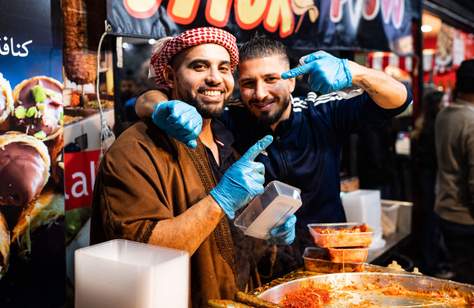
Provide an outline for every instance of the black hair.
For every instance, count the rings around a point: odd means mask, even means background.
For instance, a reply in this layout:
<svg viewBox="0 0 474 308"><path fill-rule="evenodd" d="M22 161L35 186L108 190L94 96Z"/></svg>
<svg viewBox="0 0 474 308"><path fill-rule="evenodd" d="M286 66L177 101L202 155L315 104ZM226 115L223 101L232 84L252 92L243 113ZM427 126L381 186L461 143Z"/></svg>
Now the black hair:
<svg viewBox="0 0 474 308"><path fill-rule="evenodd" d="M435 89L431 89L424 95L423 100L423 112L424 120L425 122L429 121L434 123L436 116L441 108L442 101L445 94L444 92Z"/></svg>
<svg viewBox="0 0 474 308"><path fill-rule="evenodd" d="M459 93L465 93L474 94L474 59L466 60L462 62L456 73L456 78L455 95Z"/></svg>
<svg viewBox="0 0 474 308"><path fill-rule="evenodd" d="M239 49L239 61L243 61L256 58L259 58L276 55L281 55L284 59L290 63L289 59L288 50L284 44L277 40L262 36L255 36L250 40L242 44Z"/></svg>
<svg viewBox="0 0 474 308"><path fill-rule="evenodd" d="M427 139L424 141L420 141L420 147L425 141L434 142L434 138L435 122L437 115L441 108L443 99L445 93L441 91L431 88L425 93L423 97L422 114L422 123L419 140ZM429 148L434 148L434 145L430 143Z"/></svg>

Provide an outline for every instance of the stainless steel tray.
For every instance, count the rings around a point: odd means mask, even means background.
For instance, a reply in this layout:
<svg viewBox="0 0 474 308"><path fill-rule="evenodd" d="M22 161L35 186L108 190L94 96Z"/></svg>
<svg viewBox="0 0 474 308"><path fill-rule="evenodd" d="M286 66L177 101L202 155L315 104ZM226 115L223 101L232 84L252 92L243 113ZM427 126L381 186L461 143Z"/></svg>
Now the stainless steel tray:
<svg viewBox="0 0 474 308"><path fill-rule="evenodd" d="M264 300L277 304L283 300L286 294L309 285L322 284L331 287L331 302L323 307L445 307L474 307L474 286L420 275L385 273L340 273L314 276L295 280L273 287L261 293L258 297ZM386 290L397 288L403 291L396 295L387 295L398 292L391 292Z"/></svg>

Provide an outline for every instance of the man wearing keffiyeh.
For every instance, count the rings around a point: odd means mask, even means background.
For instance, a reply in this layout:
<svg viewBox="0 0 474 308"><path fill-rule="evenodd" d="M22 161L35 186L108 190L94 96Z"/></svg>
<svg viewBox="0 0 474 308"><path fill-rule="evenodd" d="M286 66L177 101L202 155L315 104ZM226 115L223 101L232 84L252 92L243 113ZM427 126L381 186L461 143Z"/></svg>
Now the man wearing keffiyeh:
<svg viewBox="0 0 474 308"><path fill-rule="evenodd" d="M240 258L234 249L234 241L242 238L231 226L229 219L233 219L236 211L243 207L254 197L263 192L264 166L254 160L272 141L272 136L266 136L257 142L238 160L231 146L233 140L232 136L215 117L222 113L225 102L233 91L234 83L232 73L238 62L238 53L235 38L228 32L215 28L199 28L186 31L178 36L164 40L152 57L153 72L158 86L168 90L172 101L162 104L160 114L169 119L176 116L175 112L184 113L198 113L199 117L189 118L188 128L202 127L193 149L167 136L171 132L148 122L140 122L127 129L115 142L102 160L94 191L93 210L91 226L91 244L117 238L123 238L187 251L191 257L191 299L193 307L204 307L208 299L233 298L237 289L244 288L248 281L252 260ZM284 244L290 244L294 238L295 216L282 225L272 230L270 240ZM178 110L169 108L174 99L184 102Z"/></svg>

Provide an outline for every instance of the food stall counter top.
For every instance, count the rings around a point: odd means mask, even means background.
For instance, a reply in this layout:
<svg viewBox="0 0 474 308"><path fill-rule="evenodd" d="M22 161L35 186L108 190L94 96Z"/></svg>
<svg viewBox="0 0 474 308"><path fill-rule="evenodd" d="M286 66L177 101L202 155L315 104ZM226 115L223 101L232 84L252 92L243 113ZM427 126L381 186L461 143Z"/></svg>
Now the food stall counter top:
<svg viewBox="0 0 474 308"><path fill-rule="evenodd" d="M407 238L410 234L411 233L403 232L396 232L384 238L386 244L382 247L377 249L369 250L367 262L371 263L375 260L380 257L384 254L389 251L402 241Z"/></svg>

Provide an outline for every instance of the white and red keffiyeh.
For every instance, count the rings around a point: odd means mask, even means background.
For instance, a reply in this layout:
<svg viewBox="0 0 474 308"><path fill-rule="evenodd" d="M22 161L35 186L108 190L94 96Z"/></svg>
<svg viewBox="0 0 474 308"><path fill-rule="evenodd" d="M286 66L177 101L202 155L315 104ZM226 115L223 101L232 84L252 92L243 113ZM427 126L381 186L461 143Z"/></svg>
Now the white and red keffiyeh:
<svg viewBox="0 0 474 308"><path fill-rule="evenodd" d="M211 43L219 45L227 49L230 55L231 69L233 72L238 64L239 59L238 48L236 44L236 38L228 32L214 27L202 27L200 28L190 29L173 38L168 37L158 41L158 45L153 52L150 62L150 77L154 77L157 85L162 88L170 88L164 77L163 73L166 67L174 56L184 50L191 47L203 44Z"/></svg>

